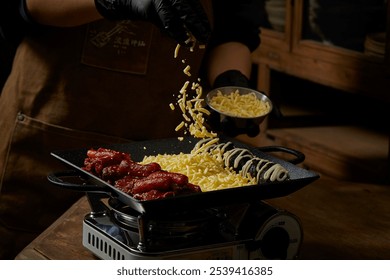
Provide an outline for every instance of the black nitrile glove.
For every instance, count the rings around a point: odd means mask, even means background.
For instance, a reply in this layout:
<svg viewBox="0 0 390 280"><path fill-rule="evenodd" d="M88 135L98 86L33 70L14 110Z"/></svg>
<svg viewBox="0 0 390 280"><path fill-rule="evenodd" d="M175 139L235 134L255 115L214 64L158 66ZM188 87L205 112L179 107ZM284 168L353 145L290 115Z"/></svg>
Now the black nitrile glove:
<svg viewBox="0 0 390 280"><path fill-rule="evenodd" d="M216 77L215 82L214 80L213 88L216 88L228 86L233 86L249 88L250 86L249 79L239 71L237 70L227 70Z"/></svg>
<svg viewBox="0 0 390 280"><path fill-rule="evenodd" d="M237 124L233 118L226 116L225 115L222 119L219 113L212 110L210 110L209 123L212 128L216 131L220 131L226 135L230 137L234 137L241 134L246 134L250 137L255 137L260 133L260 129L258 124L253 121L254 120L249 119L239 126ZM228 70L228 71L221 73L216 79L213 85L213 88L217 88L221 87L232 86L250 88L249 79L238 70Z"/></svg>
<svg viewBox="0 0 390 280"><path fill-rule="evenodd" d="M206 43L211 32L211 28L206 14L199 0L95 0L95 4L97 9L102 16L108 19L115 20L144 20L149 21L164 29L168 34L181 44L185 44L185 42L188 38L187 32L189 32L201 43Z"/></svg>

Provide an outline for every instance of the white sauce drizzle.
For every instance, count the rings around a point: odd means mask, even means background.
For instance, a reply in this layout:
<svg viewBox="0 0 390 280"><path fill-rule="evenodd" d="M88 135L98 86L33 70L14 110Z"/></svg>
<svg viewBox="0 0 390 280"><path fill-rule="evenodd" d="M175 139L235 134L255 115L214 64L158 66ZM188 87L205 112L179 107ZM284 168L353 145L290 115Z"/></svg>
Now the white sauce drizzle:
<svg viewBox="0 0 390 280"><path fill-rule="evenodd" d="M241 168L240 172L244 177L253 178L255 174L257 183L264 181L268 181L273 182L278 181L280 182L288 179L289 175L288 170L284 168L281 164L276 163L255 156L247 149L233 147L233 142L221 143L216 142L220 139L210 138L200 140L195 146L194 150L198 150L206 152L213 152L214 155L220 155L226 167L236 169L239 167L240 162L246 161Z"/></svg>

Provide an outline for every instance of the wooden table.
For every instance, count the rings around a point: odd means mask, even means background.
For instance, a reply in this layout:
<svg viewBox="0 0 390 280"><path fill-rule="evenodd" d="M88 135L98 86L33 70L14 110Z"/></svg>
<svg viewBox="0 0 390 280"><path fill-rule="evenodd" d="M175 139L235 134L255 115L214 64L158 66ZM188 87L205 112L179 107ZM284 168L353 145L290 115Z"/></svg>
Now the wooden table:
<svg viewBox="0 0 390 280"><path fill-rule="evenodd" d="M300 259L379 259L390 259L390 186L340 181L322 175L319 180L286 197L268 200L270 204L288 211L298 216L303 226L304 236L300 255ZM82 219L90 210L87 200L84 196L77 202L52 225L18 255L15 259L38 259L75 260L96 259L82 244Z"/></svg>

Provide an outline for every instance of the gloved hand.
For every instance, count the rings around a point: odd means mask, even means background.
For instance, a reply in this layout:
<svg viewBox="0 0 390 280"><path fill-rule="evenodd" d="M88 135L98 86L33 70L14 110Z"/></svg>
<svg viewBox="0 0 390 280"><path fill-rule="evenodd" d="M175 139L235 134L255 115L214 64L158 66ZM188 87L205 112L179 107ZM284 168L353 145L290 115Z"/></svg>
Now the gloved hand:
<svg viewBox="0 0 390 280"><path fill-rule="evenodd" d="M212 110L210 110L211 113L209 117L208 122L214 131L219 131L230 137L234 137L241 134L246 134L250 137L255 137L260 133L260 129L259 125L249 118L245 123L238 126L236 121L232 118L227 116L221 117L219 113ZM239 87L250 88L249 79L238 70L228 70L228 71L221 73L216 79L213 85L213 89L214 88L229 86L235 86Z"/></svg>
<svg viewBox="0 0 390 280"><path fill-rule="evenodd" d="M97 9L102 16L108 19L115 20L144 20L149 21L164 29L172 37L180 44L184 44L188 37L188 31L201 43L206 43L211 33L211 28L206 14L199 0L95 0L95 4Z"/></svg>
<svg viewBox="0 0 390 280"><path fill-rule="evenodd" d="M222 73L217 76L214 82L213 87L214 88L229 86L245 87L248 88L250 87L250 83L248 78L239 71L237 70L229 70Z"/></svg>

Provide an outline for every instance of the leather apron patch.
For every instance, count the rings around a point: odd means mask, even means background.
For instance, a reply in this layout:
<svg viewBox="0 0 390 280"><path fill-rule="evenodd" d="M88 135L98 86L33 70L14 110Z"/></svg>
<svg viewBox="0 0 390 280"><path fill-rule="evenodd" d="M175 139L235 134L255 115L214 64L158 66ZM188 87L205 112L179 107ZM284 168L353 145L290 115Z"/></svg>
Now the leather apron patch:
<svg viewBox="0 0 390 280"><path fill-rule="evenodd" d="M126 20L128 21L100 21L89 24L85 41L81 60L83 64L100 68L116 71L135 74L146 74L149 55L153 31L153 26L151 23Z"/></svg>

